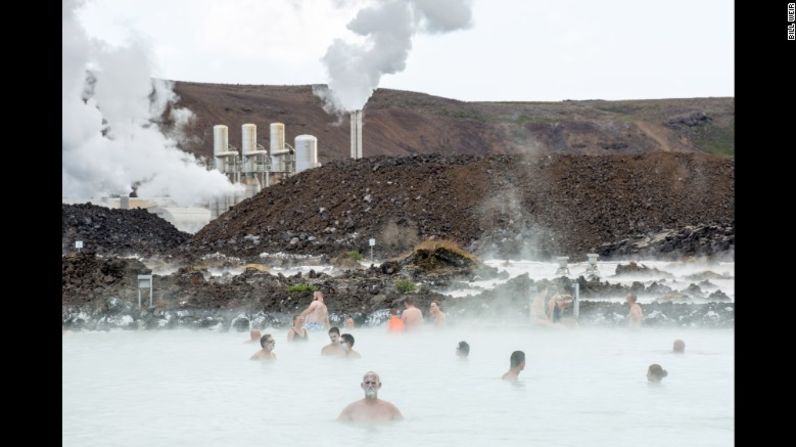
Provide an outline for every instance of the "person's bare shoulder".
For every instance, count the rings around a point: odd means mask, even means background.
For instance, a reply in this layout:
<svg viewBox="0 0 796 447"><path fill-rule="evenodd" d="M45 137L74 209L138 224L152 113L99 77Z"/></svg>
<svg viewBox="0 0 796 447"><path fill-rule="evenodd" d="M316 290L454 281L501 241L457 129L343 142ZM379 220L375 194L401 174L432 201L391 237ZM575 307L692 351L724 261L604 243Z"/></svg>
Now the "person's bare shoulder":
<svg viewBox="0 0 796 447"><path fill-rule="evenodd" d="M394 404L390 402L384 401L384 402L389 410L393 420L398 420L403 419L402 413L400 411Z"/></svg>
<svg viewBox="0 0 796 447"><path fill-rule="evenodd" d="M356 401L347 405L341 412L337 419L340 420L349 421L353 419L352 414L354 410L360 403L360 401Z"/></svg>

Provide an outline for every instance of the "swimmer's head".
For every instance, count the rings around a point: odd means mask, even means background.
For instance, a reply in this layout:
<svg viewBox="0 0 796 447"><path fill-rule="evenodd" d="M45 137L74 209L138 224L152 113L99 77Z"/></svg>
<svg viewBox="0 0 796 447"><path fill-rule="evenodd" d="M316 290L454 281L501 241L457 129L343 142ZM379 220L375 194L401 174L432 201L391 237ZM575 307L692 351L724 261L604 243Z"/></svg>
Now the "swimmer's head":
<svg viewBox="0 0 796 447"><path fill-rule="evenodd" d="M382 385L380 381L379 375L373 371L369 371L363 376L363 380L361 384L361 387L365 393L366 398L376 398L378 391Z"/></svg>
<svg viewBox="0 0 796 447"><path fill-rule="evenodd" d="M260 339L260 341L261 347L267 350L272 350L275 345L275 341L271 335L269 334L264 334Z"/></svg>
<svg viewBox="0 0 796 447"><path fill-rule="evenodd" d="M459 357L467 357L469 354L470 347L468 343L465 341L460 341L457 348L456 352Z"/></svg>
<svg viewBox="0 0 796 447"><path fill-rule="evenodd" d="M404 304L406 308L411 307L409 306L414 306L414 299L411 297L406 297L404 300Z"/></svg>
<svg viewBox="0 0 796 447"><path fill-rule="evenodd" d="M260 330L256 329L252 329L250 332L250 337L251 341L256 341L260 339L262 335Z"/></svg>
<svg viewBox="0 0 796 447"><path fill-rule="evenodd" d="M301 327L304 325L305 317L300 314L295 314L293 317L293 325L296 327Z"/></svg>
<svg viewBox="0 0 796 447"><path fill-rule="evenodd" d="M434 313L440 310L440 307L438 302L436 301L432 301L430 304L430 309L432 313Z"/></svg>
<svg viewBox="0 0 796 447"><path fill-rule="evenodd" d="M313 300L317 300L323 302L324 300L324 296L322 292L320 291L315 291L313 294Z"/></svg>
<svg viewBox="0 0 796 447"><path fill-rule="evenodd" d="M655 383L659 383L662 379L668 375L667 371L660 366L662 365L657 364L653 364L649 366L647 376L649 382Z"/></svg>
<svg viewBox="0 0 796 447"><path fill-rule="evenodd" d="M339 328L335 327L331 327L328 332L329 337L331 342L334 343L339 343L340 339L340 332Z"/></svg>
<svg viewBox="0 0 796 447"><path fill-rule="evenodd" d="M519 367L522 371L525 366L525 355L523 351L514 351L511 355L510 360L510 364L511 368L515 368Z"/></svg>
<svg viewBox="0 0 796 447"><path fill-rule="evenodd" d="M683 340L679 339L678 339L674 341L673 348L673 352L678 353L684 353L685 348L685 344Z"/></svg>
<svg viewBox="0 0 796 447"><path fill-rule="evenodd" d="M393 316L398 316L399 312L398 309L393 307L394 308L390 308L390 315Z"/></svg>
<svg viewBox="0 0 796 447"><path fill-rule="evenodd" d="M343 348L347 351L351 350L352 349L355 342L354 338L351 334L345 333L347 334L343 334L340 336L341 340L340 343Z"/></svg>
<svg viewBox="0 0 796 447"><path fill-rule="evenodd" d="M635 293L629 293L626 298L626 302L627 302L630 304L632 304L636 302L637 301L637 297Z"/></svg>

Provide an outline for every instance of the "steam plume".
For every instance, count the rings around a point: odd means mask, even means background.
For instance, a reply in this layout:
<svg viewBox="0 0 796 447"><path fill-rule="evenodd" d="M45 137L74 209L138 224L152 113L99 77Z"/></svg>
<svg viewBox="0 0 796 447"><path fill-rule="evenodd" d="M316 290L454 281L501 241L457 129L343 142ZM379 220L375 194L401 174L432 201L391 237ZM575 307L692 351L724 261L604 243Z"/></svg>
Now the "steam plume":
<svg viewBox="0 0 796 447"><path fill-rule="evenodd" d="M328 71L329 92L317 94L326 102L328 108L338 112L348 112L362 109L367 100L378 86L382 75L397 73L404 70L407 58L412 46L412 38L418 31L433 34L449 32L470 27L471 23L470 0L383 0L372 6L361 9L347 27L356 34L365 38L365 43L349 42L337 38L331 45L322 60Z"/></svg>
<svg viewBox="0 0 796 447"><path fill-rule="evenodd" d="M125 48L111 49L102 42L89 38L75 14L82 2L73 0L65 0L63 4L62 109L63 197L85 199L112 194L128 194L133 184L140 183L137 194L144 196L168 195L177 203L184 206L202 202L216 195L232 192L234 188L221 173L204 169L193 155L180 151L175 140L162 134L156 125L168 105L176 100L171 82L151 79L151 47L138 39ZM171 117L178 126L193 118L190 110L171 107Z"/></svg>

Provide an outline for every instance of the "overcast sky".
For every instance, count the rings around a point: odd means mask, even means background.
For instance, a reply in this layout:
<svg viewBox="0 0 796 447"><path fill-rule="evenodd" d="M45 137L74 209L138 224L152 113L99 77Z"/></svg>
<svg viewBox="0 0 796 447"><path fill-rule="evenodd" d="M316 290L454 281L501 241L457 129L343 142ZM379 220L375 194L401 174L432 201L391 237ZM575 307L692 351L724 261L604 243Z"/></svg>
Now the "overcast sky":
<svg viewBox="0 0 796 447"><path fill-rule="evenodd" d="M648 0L562 0L551 2L532 0L472 0L472 27L443 34L415 34L404 71L382 76L379 87L416 91L468 101L556 101L566 99L625 99L734 96L734 6L731 0L672 0L664 2ZM362 40L345 27L363 6L373 3L369 0L87 0L77 16L90 36L119 47L132 39L144 39L152 48L156 77L184 81L281 85L288 84L327 84L327 73L321 59L334 39Z"/></svg>

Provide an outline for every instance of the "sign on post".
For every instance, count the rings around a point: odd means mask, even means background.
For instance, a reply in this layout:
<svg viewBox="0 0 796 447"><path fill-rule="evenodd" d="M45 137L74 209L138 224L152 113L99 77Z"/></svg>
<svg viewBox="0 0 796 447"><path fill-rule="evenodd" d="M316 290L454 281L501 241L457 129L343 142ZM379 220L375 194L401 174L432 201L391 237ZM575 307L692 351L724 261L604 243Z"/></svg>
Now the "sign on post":
<svg viewBox="0 0 796 447"><path fill-rule="evenodd" d="M151 308L153 303L152 282L152 273L148 274L139 274L137 278L138 280L138 303L140 308L142 304L141 301L141 293L142 289L149 289L149 294L150 300L149 304Z"/></svg>
<svg viewBox="0 0 796 447"><path fill-rule="evenodd" d="M370 238L369 240L370 252L370 256L371 264L373 264L373 247L375 246L376 242L375 238Z"/></svg>
<svg viewBox="0 0 796 447"><path fill-rule="evenodd" d="M75 241L75 248L78 249L78 250L83 248L83 241Z"/></svg>

